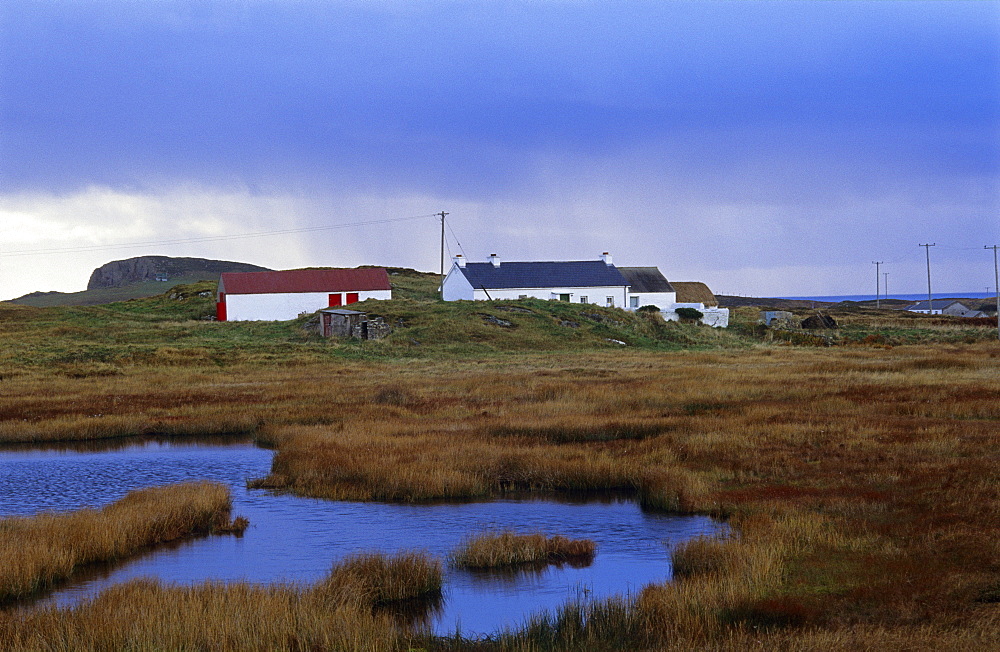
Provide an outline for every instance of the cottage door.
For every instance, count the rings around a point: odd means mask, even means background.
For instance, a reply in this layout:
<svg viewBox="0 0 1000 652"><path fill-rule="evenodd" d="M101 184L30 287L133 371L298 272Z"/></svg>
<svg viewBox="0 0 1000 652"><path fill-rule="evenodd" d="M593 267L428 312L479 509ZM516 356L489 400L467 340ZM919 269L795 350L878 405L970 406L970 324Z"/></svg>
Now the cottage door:
<svg viewBox="0 0 1000 652"><path fill-rule="evenodd" d="M345 305L355 303L359 301L359 293L346 293L346 301Z"/></svg>
<svg viewBox="0 0 1000 652"><path fill-rule="evenodd" d="M342 296L339 292L334 294L329 294L329 303L328 307L336 307L342 305Z"/></svg>

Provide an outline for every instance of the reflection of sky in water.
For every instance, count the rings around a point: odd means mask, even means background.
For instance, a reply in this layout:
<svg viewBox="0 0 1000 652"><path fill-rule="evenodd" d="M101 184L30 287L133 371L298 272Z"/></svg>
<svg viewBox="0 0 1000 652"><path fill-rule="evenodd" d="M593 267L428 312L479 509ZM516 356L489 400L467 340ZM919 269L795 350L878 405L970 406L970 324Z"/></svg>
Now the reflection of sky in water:
<svg viewBox="0 0 1000 652"><path fill-rule="evenodd" d="M334 561L359 551L423 550L443 559L468 535L482 530L510 528L522 532L536 531L597 541L595 563L581 569L566 565L497 574L446 569L443 607L435 616L434 629L452 633L458 624L465 632L489 632L506 625L515 625L535 611L557 608L570 599L636 593L646 584L670 579L669 545L698 534L714 533L719 526L706 517L683 517L643 513L632 500L610 499L587 502L558 502L550 500L501 500L473 503L410 505L340 502L284 496L245 488L245 479L266 475L273 453L245 443L230 446L180 445L158 442L105 452L47 451L0 451L0 515L28 514L43 510L65 510L107 504L133 488L203 478L225 482L233 488L234 514L247 516L252 524L243 537L213 536L161 547L118 567L99 568L54 594L52 600L64 605L124 579L152 575L168 582L190 583L207 579L228 580L314 582L327 572Z"/></svg>

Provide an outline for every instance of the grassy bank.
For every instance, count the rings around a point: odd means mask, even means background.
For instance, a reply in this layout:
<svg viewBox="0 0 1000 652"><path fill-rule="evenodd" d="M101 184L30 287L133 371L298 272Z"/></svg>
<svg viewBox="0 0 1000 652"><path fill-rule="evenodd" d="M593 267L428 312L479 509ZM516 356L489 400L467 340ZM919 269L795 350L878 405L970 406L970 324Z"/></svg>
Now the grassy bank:
<svg viewBox="0 0 1000 652"><path fill-rule="evenodd" d="M118 501L99 510L87 509L63 513L45 513L30 517L14 517L0 520L0 602L27 597L71 576L78 568L92 563L118 560L153 545L194 535L245 527L244 521L230 522L231 503L228 488L216 483L199 482L132 491Z"/></svg>
<svg viewBox="0 0 1000 652"><path fill-rule="evenodd" d="M210 650L217 652L260 650L405 650L407 637L390 615L374 607L440 593L441 565L421 555L408 553L396 556L366 555L348 559L334 566L327 578L312 587L285 585L262 586L243 583L220 584L212 583L186 587L169 586L150 580L134 580L108 589L95 598L72 608L43 608L26 611L0 612L0 649L28 651L183 650Z"/></svg>

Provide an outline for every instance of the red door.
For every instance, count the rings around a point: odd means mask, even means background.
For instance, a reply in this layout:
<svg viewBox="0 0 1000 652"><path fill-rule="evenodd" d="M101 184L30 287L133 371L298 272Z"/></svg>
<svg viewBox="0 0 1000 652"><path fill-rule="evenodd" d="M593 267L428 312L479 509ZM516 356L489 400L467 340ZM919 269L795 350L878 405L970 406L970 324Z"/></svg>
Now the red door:
<svg viewBox="0 0 1000 652"><path fill-rule="evenodd" d="M346 304L351 304L359 301L359 293L347 293L346 298Z"/></svg>
<svg viewBox="0 0 1000 652"><path fill-rule="evenodd" d="M225 293L219 295L219 300L216 306L216 321L227 321L227 311L225 301Z"/></svg>
<svg viewBox="0 0 1000 652"><path fill-rule="evenodd" d="M339 292L335 294L329 294L329 307L336 307L342 305L342 296Z"/></svg>

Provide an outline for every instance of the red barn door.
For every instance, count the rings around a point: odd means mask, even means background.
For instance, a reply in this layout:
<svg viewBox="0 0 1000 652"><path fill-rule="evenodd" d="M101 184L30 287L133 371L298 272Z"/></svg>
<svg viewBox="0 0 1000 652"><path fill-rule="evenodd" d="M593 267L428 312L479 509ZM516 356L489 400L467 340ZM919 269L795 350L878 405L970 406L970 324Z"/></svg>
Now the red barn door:
<svg viewBox="0 0 1000 652"><path fill-rule="evenodd" d="M347 293L346 298L346 304L350 304L358 302L359 298L359 293Z"/></svg>

